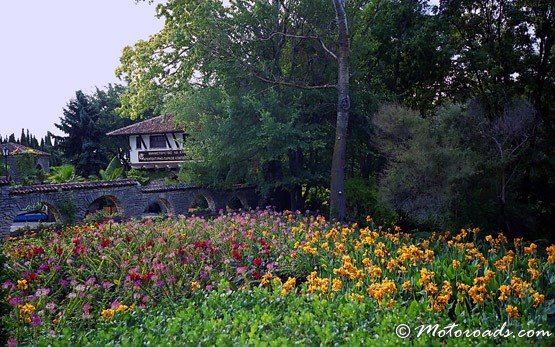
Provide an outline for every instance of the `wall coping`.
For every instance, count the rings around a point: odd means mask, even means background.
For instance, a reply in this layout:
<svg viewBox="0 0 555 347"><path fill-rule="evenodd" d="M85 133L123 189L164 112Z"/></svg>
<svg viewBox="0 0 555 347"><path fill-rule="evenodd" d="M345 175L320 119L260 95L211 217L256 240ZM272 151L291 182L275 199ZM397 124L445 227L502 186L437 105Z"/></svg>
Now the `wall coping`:
<svg viewBox="0 0 555 347"><path fill-rule="evenodd" d="M139 182L132 180L117 180L113 181L80 182L49 184L43 184L27 186L15 187L10 189L10 195L20 195L36 193L43 193L64 191L73 190L86 190L95 189L114 188L132 186L140 186Z"/></svg>

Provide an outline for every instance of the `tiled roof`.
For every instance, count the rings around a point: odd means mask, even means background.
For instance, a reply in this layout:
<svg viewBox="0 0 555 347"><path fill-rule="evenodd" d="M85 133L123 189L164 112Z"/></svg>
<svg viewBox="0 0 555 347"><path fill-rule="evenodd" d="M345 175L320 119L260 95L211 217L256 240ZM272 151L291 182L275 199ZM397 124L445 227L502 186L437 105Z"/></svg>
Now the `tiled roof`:
<svg viewBox="0 0 555 347"><path fill-rule="evenodd" d="M169 114L167 115L163 115L148 119L141 122L137 123L115 130L106 134L109 136L128 135L151 134L155 134L173 132L179 132L184 130L175 125L173 115Z"/></svg>
<svg viewBox="0 0 555 347"><path fill-rule="evenodd" d="M8 148L9 152L9 156L14 155L24 154L27 153L38 156L49 156L51 155L47 153L39 150L28 147L20 144L8 142L9 143L4 143L0 144L0 154L6 148Z"/></svg>
<svg viewBox="0 0 555 347"><path fill-rule="evenodd" d="M97 189L100 188L112 188L128 186L135 186L140 184L136 181L132 180L116 180L114 181L107 181L85 182L77 182L53 184L48 184L25 186L13 188L9 191L11 195L17 195L33 193L44 193L61 191L72 190Z"/></svg>

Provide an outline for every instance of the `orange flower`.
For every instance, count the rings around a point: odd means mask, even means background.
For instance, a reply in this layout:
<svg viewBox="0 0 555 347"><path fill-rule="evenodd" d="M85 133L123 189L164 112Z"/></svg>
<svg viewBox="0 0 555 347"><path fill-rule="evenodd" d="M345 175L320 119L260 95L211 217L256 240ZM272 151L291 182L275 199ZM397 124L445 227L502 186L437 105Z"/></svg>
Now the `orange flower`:
<svg viewBox="0 0 555 347"><path fill-rule="evenodd" d="M519 311L518 308L512 305L508 305L506 309L507 314L508 312L508 317L511 318L516 318L520 317Z"/></svg>
<svg viewBox="0 0 555 347"><path fill-rule="evenodd" d="M524 247L524 250L525 254L530 254L535 253L537 249L537 245L535 243L531 243L530 246L526 247Z"/></svg>
<svg viewBox="0 0 555 347"><path fill-rule="evenodd" d="M551 263L555 263L555 245L552 245L548 247L547 246L546 250L548 254L548 262Z"/></svg>

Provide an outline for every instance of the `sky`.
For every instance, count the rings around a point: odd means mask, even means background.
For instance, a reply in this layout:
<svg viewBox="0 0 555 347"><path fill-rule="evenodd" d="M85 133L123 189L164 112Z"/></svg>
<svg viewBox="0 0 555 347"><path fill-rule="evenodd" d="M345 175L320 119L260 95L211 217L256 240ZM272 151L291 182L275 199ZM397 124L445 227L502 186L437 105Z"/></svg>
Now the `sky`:
<svg viewBox="0 0 555 347"><path fill-rule="evenodd" d="M12 133L19 137L22 128L28 129L39 139L49 131L60 134L54 126L62 115L63 109L78 89L88 93L112 83L120 82L114 74L123 48L158 32L163 26L163 21L155 18L155 5L149 5L147 1L136 4L134 0L99 0L7 1L0 2L0 109L0 135L3 137Z"/></svg>

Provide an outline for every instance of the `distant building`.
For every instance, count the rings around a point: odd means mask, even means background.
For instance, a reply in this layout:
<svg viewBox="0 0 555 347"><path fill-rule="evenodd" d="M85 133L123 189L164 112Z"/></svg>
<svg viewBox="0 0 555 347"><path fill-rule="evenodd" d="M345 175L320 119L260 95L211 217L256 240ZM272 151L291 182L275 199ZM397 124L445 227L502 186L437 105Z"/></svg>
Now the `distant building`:
<svg viewBox="0 0 555 347"><path fill-rule="evenodd" d="M129 153L128 158L130 167L138 169L177 168L181 162L185 161L185 155L183 149L183 145L185 141L186 135L184 131L175 125L173 115L162 115L121 128L108 133L107 136L124 136L128 138L129 148Z"/></svg>
<svg viewBox="0 0 555 347"><path fill-rule="evenodd" d="M3 155L5 149L9 150L8 151L7 161L10 181L20 182L31 173L32 170L38 170L44 173L48 173L50 169L50 154L20 144L8 142L6 143L0 144L0 164L3 168L5 164L5 159Z"/></svg>

